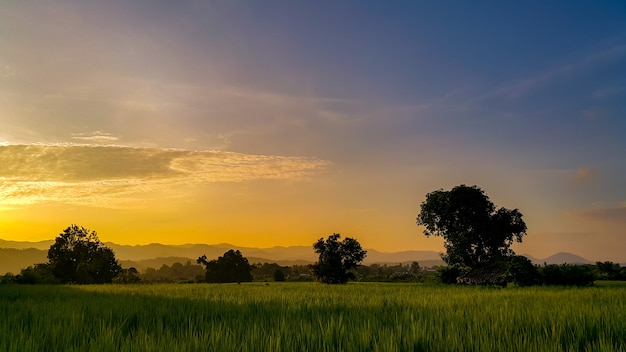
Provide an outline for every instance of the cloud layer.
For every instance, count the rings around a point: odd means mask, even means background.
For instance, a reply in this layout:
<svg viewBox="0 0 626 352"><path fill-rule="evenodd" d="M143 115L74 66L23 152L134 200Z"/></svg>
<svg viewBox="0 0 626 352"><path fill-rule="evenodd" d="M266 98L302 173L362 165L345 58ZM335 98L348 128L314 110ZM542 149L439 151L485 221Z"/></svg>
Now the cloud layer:
<svg viewBox="0 0 626 352"><path fill-rule="evenodd" d="M167 189L180 185L189 185L219 182L241 182L257 180L301 180L329 166L330 162L313 158L254 155L215 151L198 151L152 148L134 148L119 146L69 145L16 145L0 146L0 192L0 204L10 205L57 201L76 204L102 206L122 206L144 193Z"/></svg>
<svg viewBox="0 0 626 352"><path fill-rule="evenodd" d="M605 222L615 224L626 224L626 202L621 202L612 207L600 208L595 208L585 209L574 212L575 215L582 218L598 222Z"/></svg>

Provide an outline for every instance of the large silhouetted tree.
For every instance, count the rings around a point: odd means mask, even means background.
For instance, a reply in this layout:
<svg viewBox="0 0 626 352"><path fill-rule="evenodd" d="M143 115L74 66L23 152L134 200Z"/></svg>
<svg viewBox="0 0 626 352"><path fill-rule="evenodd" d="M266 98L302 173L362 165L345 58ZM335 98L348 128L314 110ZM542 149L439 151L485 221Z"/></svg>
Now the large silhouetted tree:
<svg viewBox="0 0 626 352"><path fill-rule="evenodd" d="M48 255L49 265L55 277L62 283L77 283L81 284L100 283L110 283L115 276L121 271L121 267L115 257L113 251L102 243L98 238L97 233L76 225L72 225L63 231L56 239L54 244L49 248Z"/></svg>
<svg viewBox="0 0 626 352"><path fill-rule="evenodd" d="M240 251L231 249L215 260L208 261L206 255L204 255L198 258L197 263L206 266L206 281L214 283L245 282L252 281L253 278L251 272L253 267L249 263L247 259L242 255Z"/></svg>
<svg viewBox="0 0 626 352"><path fill-rule="evenodd" d="M350 238L346 238L342 241L339 240L341 236L340 234L333 234L325 241L321 237L313 246L315 252L319 254L319 261L311 266L314 275L319 282L330 284L346 283L350 279L354 279L354 274L348 271L357 267L361 261L365 258L367 252L361 248L361 246L357 240Z"/></svg>
<svg viewBox="0 0 626 352"><path fill-rule="evenodd" d="M510 247L514 241L521 242L527 228L518 209L511 210L504 208L497 209L485 194L483 190L476 186L459 185L449 191L437 190L426 195L426 199L421 205L421 211L417 217L417 224L425 226L424 235L429 236L440 236L444 238L444 245L447 251L442 257L448 265L460 265L474 268L501 258L514 255Z"/></svg>

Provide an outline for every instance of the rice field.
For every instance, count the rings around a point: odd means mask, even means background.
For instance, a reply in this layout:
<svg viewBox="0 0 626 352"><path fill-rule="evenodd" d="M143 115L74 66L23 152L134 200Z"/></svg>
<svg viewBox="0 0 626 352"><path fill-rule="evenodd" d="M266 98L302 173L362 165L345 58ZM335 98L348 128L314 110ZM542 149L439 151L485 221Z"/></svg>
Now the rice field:
<svg viewBox="0 0 626 352"><path fill-rule="evenodd" d="M492 288L418 284L357 283L335 286L311 283L249 283L245 284L165 284L143 285L44 286L0 285L0 351L626 351L626 285L608 285L584 288L567 288L541 287L496 289Z"/></svg>

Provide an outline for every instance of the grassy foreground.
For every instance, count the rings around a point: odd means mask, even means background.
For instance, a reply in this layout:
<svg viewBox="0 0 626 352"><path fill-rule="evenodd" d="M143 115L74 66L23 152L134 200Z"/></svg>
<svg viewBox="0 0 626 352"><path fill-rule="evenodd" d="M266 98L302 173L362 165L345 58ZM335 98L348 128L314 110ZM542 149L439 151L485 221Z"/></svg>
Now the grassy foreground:
<svg viewBox="0 0 626 352"><path fill-rule="evenodd" d="M413 284L354 283L338 287L311 283L249 283L216 285L200 284L58 286L5 285L0 288L0 351L626 351L626 286L612 285L583 288L513 288L501 289Z"/></svg>

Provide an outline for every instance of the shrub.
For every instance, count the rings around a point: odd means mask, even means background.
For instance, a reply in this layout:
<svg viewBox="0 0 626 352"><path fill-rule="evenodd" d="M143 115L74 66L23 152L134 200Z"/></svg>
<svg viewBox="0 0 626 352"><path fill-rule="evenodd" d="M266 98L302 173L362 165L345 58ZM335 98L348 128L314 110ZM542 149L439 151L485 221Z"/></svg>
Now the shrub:
<svg viewBox="0 0 626 352"><path fill-rule="evenodd" d="M591 265L584 265L564 264L560 265L554 264L550 265L545 265L539 269L540 272L542 283L546 285L580 286L587 286L592 285L595 279L595 276Z"/></svg>
<svg viewBox="0 0 626 352"><path fill-rule="evenodd" d="M285 276L282 270L278 269L276 269L273 274L274 281L281 282L285 281Z"/></svg>
<svg viewBox="0 0 626 352"><path fill-rule="evenodd" d="M442 266L437 269L436 276L441 283L450 284L457 283L457 278L469 271L469 269L464 267L456 266Z"/></svg>

